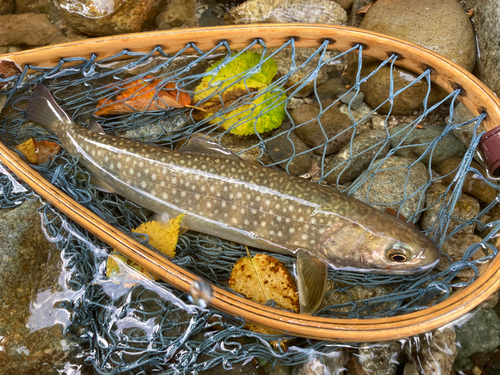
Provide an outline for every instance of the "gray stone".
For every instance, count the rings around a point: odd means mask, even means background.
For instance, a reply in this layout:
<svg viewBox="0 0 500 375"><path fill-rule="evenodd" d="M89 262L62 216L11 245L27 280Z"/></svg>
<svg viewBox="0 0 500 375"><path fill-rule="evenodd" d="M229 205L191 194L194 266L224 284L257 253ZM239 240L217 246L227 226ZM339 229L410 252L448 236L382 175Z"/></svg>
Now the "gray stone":
<svg viewBox="0 0 500 375"><path fill-rule="evenodd" d="M35 374L52 374L57 373L56 369L62 369L70 356L69 345L62 334L61 329L55 322L47 322L46 319L54 319L55 312L51 311L54 316L38 316L36 308L30 309L30 304L38 301L32 300L33 292L49 293L59 287L57 282L61 271L62 264L59 250L44 238L40 223L40 215L35 211L40 207L40 203L26 201L20 206L0 216L0 283L0 335L2 375Z"/></svg>
<svg viewBox="0 0 500 375"><path fill-rule="evenodd" d="M434 183L426 190L426 208L420 221L420 224L423 230L433 230L428 234L431 238L437 227L437 222L440 210L442 206L447 204L451 198L451 193L449 192L446 198L442 199L442 195L446 189L446 185L439 183ZM456 203L451 216L454 218L451 218L448 226L447 233L451 233L454 229L463 224L463 220L470 220L474 218L479 214L480 208L479 202L473 197L467 194L463 194ZM474 232L475 224L471 225L467 225L457 233L465 234Z"/></svg>
<svg viewBox="0 0 500 375"><path fill-rule="evenodd" d="M347 10L353 5L353 1L355 0L335 0L335 2L342 6L345 10Z"/></svg>
<svg viewBox="0 0 500 375"><path fill-rule="evenodd" d="M382 143L387 139L387 133L383 130L372 130L354 138L352 145L349 143L337 154L332 159L325 169L325 174L332 171L325 179L329 184L343 184L352 181L360 175L370 164L375 156L377 159L385 156L389 151L389 142Z"/></svg>
<svg viewBox="0 0 500 375"><path fill-rule="evenodd" d="M356 127L356 134L358 135L362 132L363 126L369 123L373 115L372 113L373 109L366 104L363 101L357 109L352 109L354 108L349 109L348 105L342 103L339 107L341 113L346 114L350 119L352 115L352 117L357 124ZM370 128L368 126L366 129Z"/></svg>
<svg viewBox="0 0 500 375"><path fill-rule="evenodd" d="M283 124L273 133L272 137L278 136L277 138L271 139L266 143L266 148L271 158L275 162L280 162L279 166L293 175L300 175L306 173L310 168L312 164L312 153L307 145L298 137L294 131L290 132L290 124ZM289 163L289 159L294 156L294 157Z"/></svg>
<svg viewBox="0 0 500 375"><path fill-rule="evenodd" d="M142 31L147 23L152 23L165 0L133 0L122 2L115 2L111 8L102 6L101 0L81 0L77 2L70 0L61 0L60 4L64 18L68 25L82 33L93 36L102 36L138 32Z"/></svg>
<svg viewBox="0 0 500 375"><path fill-rule="evenodd" d="M428 165L432 153L432 158L431 163L433 168L436 168L445 160L452 157L461 157L465 154L466 150L462 143L456 139L453 135L449 133L445 135L441 141L437 143L433 150L429 150L429 144L442 134L446 127L430 126L425 126L422 128L415 128L411 125L401 124L390 130L391 140L391 148L399 147L394 155L400 156L418 158L427 152L420 161Z"/></svg>
<svg viewBox="0 0 500 375"><path fill-rule="evenodd" d="M363 13L358 13L359 10L364 7L372 3L374 1L372 0L354 0L352 6L351 14L350 14L348 26L357 27L361 24L365 14Z"/></svg>
<svg viewBox="0 0 500 375"><path fill-rule="evenodd" d="M364 94L361 92L350 91L341 96L340 100L344 103L351 106L352 109L358 109L361 105L363 102L364 98Z"/></svg>
<svg viewBox="0 0 500 375"><path fill-rule="evenodd" d="M474 136L474 131L476 122L472 122L472 123L465 125L459 127L451 130L451 133L459 140L463 143L466 148L469 148L472 140ZM463 104L460 101L454 108L453 120L450 125L460 124L470 120L475 117L469 109ZM485 131L483 124L481 123L476 131L476 136L480 133ZM445 120L446 123L448 123L450 119L449 115Z"/></svg>
<svg viewBox="0 0 500 375"><path fill-rule="evenodd" d="M316 354L306 362L293 368L292 375L329 375L342 373L349 360L349 355L341 349L330 352L327 354Z"/></svg>
<svg viewBox="0 0 500 375"><path fill-rule="evenodd" d="M15 0L15 10L17 14L30 13L48 13L51 7L50 0Z"/></svg>
<svg viewBox="0 0 500 375"><path fill-rule="evenodd" d="M327 155L341 150L350 140L353 130L351 120L348 116L342 114L337 106L332 106L322 113L320 118L320 108L319 104L305 104L289 112L295 124L297 135L309 146L314 149L314 154L323 154L323 152ZM325 151L325 147L318 147L323 145L328 141ZM319 117L321 124L317 120ZM323 110L326 106L322 106Z"/></svg>
<svg viewBox="0 0 500 375"><path fill-rule="evenodd" d="M469 246L481 242L482 238L473 234L456 234L443 243L441 253L449 255L452 263L463 260L464 255ZM467 267L459 272L456 277L464 278L469 280L476 275L472 268ZM448 268L450 264L446 256L442 256L438 264L435 269L438 271L442 271ZM486 256L485 252L482 248L478 248L470 258L464 260L470 261L479 259ZM484 264L476 264L479 272Z"/></svg>
<svg viewBox="0 0 500 375"><path fill-rule="evenodd" d="M407 218L411 220L415 214L416 221L420 215L416 213L420 211L425 203L425 198L420 201L421 193L410 196L423 186L429 179L427 168L421 163L412 158L391 156L384 161L377 162L370 170L363 173L353 184L356 186L362 181L361 185L352 195L356 198L369 203L377 203L376 207L381 209L392 208ZM372 175L377 170L379 171Z"/></svg>
<svg viewBox="0 0 500 375"><path fill-rule="evenodd" d="M395 374L397 367L397 358L401 351L401 345L396 342L389 342L391 343L371 344L369 343L361 345L359 349L359 362L364 371L372 375L388 375Z"/></svg>
<svg viewBox="0 0 500 375"><path fill-rule="evenodd" d="M30 13L26 14L6 15L0 16L0 46L26 45L31 47L36 46L41 46L49 44L62 35L59 31L49 20L45 14L39 14Z"/></svg>
<svg viewBox="0 0 500 375"><path fill-rule="evenodd" d="M474 315L465 323L455 328L457 340L460 344L458 348L458 354L453 367L456 372L461 371L468 370L473 367L473 363L467 358L478 352L489 353L496 349L500 344L500 320L494 310L489 310L481 309L475 311Z"/></svg>
<svg viewBox="0 0 500 375"><path fill-rule="evenodd" d="M327 100L334 100L341 95L347 92L347 90L342 82L342 78L332 78L316 88L316 93L320 101Z"/></svg>
<svg viewBox="0 0 500 375"><path fill-rule="evenodd" d="M4 15L9 14L13 12L15 8L15 0L0 0L0 15Z"/></svg>
<svg viewBox="0 0 500 375"><path fill-rule="evenodd" d="M179 114L163 119L159 121L141 126L135 129L128 130L124 132L124 137L131 139L145 141L153 141L159 137L178 131L186 126L190 123L190 119L186 115L185 113L179 113Z"/></svg>
<svg viewBox="0 0 500 375"><path fill-rule="evenodd" d="M474 13L473 18L479 46L480 52L476 68L476 75L500 97L500 48L498 42L500 39L500 26L498 21L500 18L500 3L496 0L468 0L467 5L474 9Z"/></svg>
<svg viewBox="0 0 500 375"><path fill-rule="evenodd" d="M187 21L195 16L197 1L195 0L169 0L165 7L163 9L156 17L155 23L159 30L165 30L181 26Z"/></svg>

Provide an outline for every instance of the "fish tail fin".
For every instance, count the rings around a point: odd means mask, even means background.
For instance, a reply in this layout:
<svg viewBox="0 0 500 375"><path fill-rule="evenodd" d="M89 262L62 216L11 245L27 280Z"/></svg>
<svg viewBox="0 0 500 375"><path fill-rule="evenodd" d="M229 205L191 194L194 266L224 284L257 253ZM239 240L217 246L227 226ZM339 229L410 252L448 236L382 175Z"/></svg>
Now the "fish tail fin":
<svg viewBox="0 0 500 375"><path fill-rule="evenodd" d="M56 132L58 126L62 123L67 124L73 122L69 116L56 102L45 85L41 84L37 84L29 102L29 106L25 113L25 118L36 123L41 125L52 132Z"/></svg>

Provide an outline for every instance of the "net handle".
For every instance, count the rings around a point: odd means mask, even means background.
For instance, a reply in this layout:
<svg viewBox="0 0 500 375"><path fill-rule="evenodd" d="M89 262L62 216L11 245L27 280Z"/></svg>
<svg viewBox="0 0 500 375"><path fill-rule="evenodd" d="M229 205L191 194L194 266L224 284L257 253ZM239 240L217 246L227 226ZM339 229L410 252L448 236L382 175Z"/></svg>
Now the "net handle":
<svg viewBox="0 0 500 375"><path fill-rule="evenodd" d="M234 49L243 48L258 38L263 40L268 47L278 47L291 38L296 38L295 47L318 47L327 39L330 43L328 48L343 51L362 43L365 55L383 60L396 53L399 57L396 64L418 73L431 69L431 77L434 82L449 91L463 89L459 99L476 115L483 113L488 114L482 124L489 130L500 124L500 101L487 87L469 72L440 55L409 42L360 29L337 26L298 24L266 24L262 25L245 25L163 31L98 38L14 53L0 55L0 60L12 60L22 68L27 64L41 66L56 66L62 57L88 56L96 52L99 60L112 56L125 48L131 51L147 53L158 45L167 53L176 52L192 41L201 50L209 50L224 40ZM302 337L343 342L379 342L409 337L441 327L457 319L484 301L500 287L500 257L496 256L484 267L476 281L435 306L419 311L395 317L374 319L337 319L316 317L286 312L268 307L243 298L217 287L213 288L212 307L243 318L247 321ZM4 144L0 142L0 161L31 187L38 194L70 218L121 253L175 287L186 292L198 277L155 253L107 223L52 185ZM500 238L495 245L500 246Z"/></svg>

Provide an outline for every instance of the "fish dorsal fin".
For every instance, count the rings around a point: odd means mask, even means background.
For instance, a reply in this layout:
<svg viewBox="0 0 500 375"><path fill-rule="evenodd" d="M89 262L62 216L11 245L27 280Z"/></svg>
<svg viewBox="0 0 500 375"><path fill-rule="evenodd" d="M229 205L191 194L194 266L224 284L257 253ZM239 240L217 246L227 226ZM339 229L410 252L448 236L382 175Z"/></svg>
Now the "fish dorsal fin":
<svg viewBox="0 0 500 375"><path fill-rule="evenodd" d="M88 127L88 129L94 133L99 134L105 134L104 130L102 128L97 122L93 121L93 123L92 121Z"/></svg>
<svg viewBox="0 0 500 375"><path fill-rule="evenodd" d="M319 308L323 301L326 290L327 272L327 264L319 259L311 255L305 251L297 251L297 274L300 311L301 314L312 314Z"/></svg>
<svg viewBox="0 0 500 375"><path fill-rule="evenodd" d="M236 160L242 160L238 156L228 149L214 142L202 138L196 137L190 140L187 145L183 146L179 151L185 154L199 155L206 156L228 158Z"/></svg>

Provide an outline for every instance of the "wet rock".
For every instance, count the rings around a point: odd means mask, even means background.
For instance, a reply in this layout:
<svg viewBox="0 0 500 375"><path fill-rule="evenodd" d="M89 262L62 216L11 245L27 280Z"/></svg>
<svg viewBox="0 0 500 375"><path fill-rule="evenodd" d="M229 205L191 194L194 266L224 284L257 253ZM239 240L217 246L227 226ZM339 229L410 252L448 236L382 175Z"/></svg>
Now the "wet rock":
<svg viewBox="0 0 500 375"><path fill-rule="evenodd" d="M170 0L163 9L157 16L155 20L155 23L159 30L164 30L171 29L176 27L180 27L187 21L195 16L197 1L195 0Z"/></svg>
<svg viewBox="0 0 500 375"><path fill-rule="evenodd" d="M472 161L470 165L473 168L477 169L481 174L480 176L472 172L468 172L463 183L462 190L467 193L486 203L490 203L496 198L497 194L494 188L487 183L484 176L487 176L486 172L483 167L476 162ZM443 161L436 170L444 177L443 180L446 184L451 184L456 176L456 170L462 162L462 158L451 158Z"/></svg>
<svg viewBox="0 0 500 375"><path fill-rule="evenodd" d="M351 120L344 114L342 114L337 106L332 106L322 113L320 118L321 126L317 120L320 113L320 108L319 104L305 104L289 112L291 117L295 123L297 135L309 146L316 149L312 151L317 154L323 154L323 152L327 155L341 150L349 141L353 132ZM329 141L326 147L317 147L322 145Z"/></svg>
<svg viewBox="0 0 500 375"><path fill-rule="evenodd" d="M104 4L97 0L83 0L76 3L71 0L61 0L60 4L64 18L71 27L85 34L93 36L101 36L137 32L142 31L145 25L154 20L163 3L163 0L132 0L123 2L105 3Z"/></svg>
<svg viewBox="0 0 500 375"><path fill-rule="evenodd" d="M387 133L383 130L372 130L354 138L352 144L348 144L337 154L332 159L325 169L325 174L332 171L325 179L328 183L333 184L337 183L342 184L352 181L360 175L370 164L375 156L377 159L385 156L389 151L389 142L381 143L387 139Z"/></svg>
<svg viewBox="0 0 500 375"><path fill-rule="evenodd" d="M26 45L32 47L46 45L62 35L59 31L49 20L46 15L41 14L27 13L29 14L9 15L0 16L0 46ZM36 24L36 28L32 26Z"/></svg>
<svg viewBox="0 0 500 375"><path fill-rule="evenodd" d="M496 350L491 357L485 367L482 375L496 375L500 373L500 350Z"/></svg>
<svg viewBox="0 0 500 375"><path fill-rule="evenodd" d="M500 38L500 26L498 22L500 15L500 3L496 0L468 0L467 5L474 10L473 18L479 46L480 53L476 68L476 75L499 96L500 94L500 49L498 45Z"/></svg>
<svg viewBox="0 0 500 375"><path fill-rule="evenodd" d="M226 12L218 8L214 7L208 7L202 14L198 21L200 27L216 26L225 25L224 16Z"/></svg>
<svg viewBox="0 0 500 375"><path fill-rule="evenodd" d="M442 198L442 194L444 194L446 189L446 185L439 183L434 183L426 190L426 209L422 215L420 222L421 228L425 230L433 229L429 235L431 237L437 228L438 230L436 221L440 210L443 205L448 204L448 202L451 198L451 192L448 193L446 198ZM456 203L451 216L454 218L451 218L448 226L447 233L451 233L454 229L463 224L463 221L474 219L479 214L480 208L479 202L473 197L467 194L463 194ZM474 232L475 224L471 225L467 225L456 234L470 234Z"/></svg>
<svg viewBox="0 0 500 375"><path fill-rule="evenodd" d="M286 170L293 175L300 175L306 173L310 168L312 164L312 153L307 145L298 137L294 131L289 132L290 124L282 124L273 134L271 138L279 135L277 138L268 140L266 147L271 158L274 162L279 162L280 167ZM287 160L294 156L296 156L289 162Z"/></svg>
<svg viewBox="0 0 500 375"><path fill-rule="evenodd" d="M359 350L359 362L366 373L373 375L388 375L395 374L397 367L397 358L401 352L401 344L394 342L389 343L375 344L362 344Z"/></svg>
<svg viewBox="0 0 500 375"><path fill-rule="evenodd" d="M381 209L392 208L410 220L416 215L415 221L421 215L416 213L422 209L425 199L420 202L420 192L412 196L412 194L422 187L429 180L429 176L426 167L421 163L412 158L391 156L384 161L376 162L371 171L365 172L353 183L357 185L358 180L363 181L362 185L351 195L356 198L369 203L377 203L376 207ZM379 171L373 175L374 170ZM402 203L392 203L405 201Z"/></svg>
<svg viewBox="0 0 500 375"><path fill-rule="evenodd" d="M62 369L68 360L70 354L69 347L58 325L51 324L32 332L28 326L33 313L30 308L31 299L34 291L50 290L56 287L61 268L60 252L54 246L45 239L40 224L40 217L36 210L40 207L40 203L26 201L19 207L0 216L0 280L0 332L0 344L2 348L0 352L1 371L2 375L13 375L34 373L39 374L54 374L57 369Z"/></svg>
<svg viewBox="0 0 500 375"><path fill-rule="evenodd" d="M15 0L0 0L0 15L3 15L10 14L14 11L15 7Z"/></svg>
<svg viewBox="0 0 500 375"><path fill-rule="evenodd" d="M362 102L358 108L356 109L351 108L350 111L348 105L342 103L339 107L341 113L346 114L350 119L351 115L356 123L357 123L356 128L356 134L358 135L362 133L370 128L369 123L372 116L372 108L367 105L366 103Z"/></svg>
<svg viewBox="0 0 500 375"><path fill-rule="evenodd" d="M466 148L469 148L472 140L474 136L474 131L476 122L472 122L472 123L465 125L459 127L451 130L452 134L463 143ZM460 124L470 120L475 117L469 109L463 104L460 101L454 108L453 120L450 125ZM476 136L480 133L485 131L483 124L480 124L476 131ZM450 119L449 115L445 120L446 123L448 123Z"/></svg>
<svg viewBox="0 0 500 375"><path fill-rule="evenodd" d="M123 135L127 138L136 140L152 142L158 138L163 137L167 134L172 134L188 125L191 121L185 113L179 113L179 114L167 117L167 118L148 124L146 124L137 128L125 131Z"/></svg>
<svg viewBox="0 0 500 375"><path fill-rule="evenodd" d="M349 357L347 353L342 350L336 350L326 354L317 354L306 362L293 368L292 375L324 375L337 374L341 373L349 361Z"/></svg>
<svg viewBox="0 0 500 375"><path fill-rule="evenodd" d="M347 10L353 5L353 1L355 0L335 0L335 2L342 6L345 10Z"/></svg>
<svg viewBox="0 0 500 375"><path fill-rule="evenodd" d="M362 104L364 99L364 94L361 92L351 91L346 93L340 97L341 102L351 106L350 107L353 109L358 109L361 105Z"/></svg>
<svg viewBox="0 0 500 375"><path fill-rule="evenodd" d="M451 262L454 263L463 260L471 261L479 259L486 256L484 250L480 247L475 251L473 255L466 259L464 259L464 254L470 246L481 242L482 238L473 234L456 234L443 243L441 253L447 254L451 258ZM476 275L473 269L468 267L461 270L455 277L470 279ZM435 269L441 271L447 269L450 265L448 258L442 255L440 261ZM483 264L475 264L479 271L482 268Z"/></svg>
<svg viewBox="0 0 500 375"><path fill-rule="evenodd" d="M347 18L347 14L343 8L338 4L332 1L326 0L311 0L307 1L301 0L285 0L281 1L265 0L250 0L230 10L230 14L234 23L239 24L268 22L277 23L287 23L291 22L300 23L342 24L346 22Z"/></svg>
<svg viewBox="0 0 500 375"><path fill-rule="evenodd" d="M399 147L395 154L399 156L412 157L416 159L427 152L420 161L427 165L431 156L431 149L428 152L429 144L442 134L446 127L430 126L425 126L422 128L415 128L411 125L401 124L390 130L391 140L391 148ZM432 158L431 162L433 168L437 168L444 160L453 157L460 157L464 155L466 150L462 143L457 140L452 134L448 133L436 145L432 151Z"/></svg>
<svg viewBox="0 0 500 375"><path fill-rule="evenodd" d="M500 291L496 291L496 292L492 294L478 306L478 308L485 309L493 309L497 306L498 302L500 299Z"/></svg>
<svg viewBox="0 0 500 375"><path fill-rule="evenodd" d="M410 41L430 49L448 58L469 70L473 69L475 58L475 46L474 33L471 23L459 3L455 0L440 1L438 5L434 0L410 1L381 0L374 3L365 16L360 27ZM365 83L361 87L368 104L376 108L389 97L390 67L385 66ZM394 100L392 114L410 114L414 111L420 109L427 92L427 84L425 80L417 83L412 87L399 94ZM394 68L394 89L399 90L415 80L416 76L412 73L402 68ZM434 86L428 105L436 102L447 94ZM365 61L361 76L365 76L374 70L380 62ZM385 103L378 111L382 113L388 113L391 103Z"/></svg>
<svg viewBox="0 0 500 375"><path fill-rule="evenodd" d="M365 15L365 13L358 13L359 10L364 7L372 3L374 1L372 0L354 0L353 3L348 25L350 26L357 27L359 26Z"/></svg>
<svg viewBox="0 0 500 375"><path fill-rule="evenodd" d="M457 372L471 369L473 365L472 361L467 357L480 352L489 353L496 349L500 344L500 319L493 310L480 309L475 311L473 316L466 322L460 326L456 326L456 339L460 344L457 357L453 367Z"/></svg>
<svg viewBox="0 0 500 375"><path fill-rule="evenodd" d="M277 365L273 367L275 368L272 367L272 363L268 362L267 364L262 367L266 371L266 375L291 375L292 370L291 366L283 366Z"/></svg>
<svg viewBox="0 0 500 375"><path fill-rule="evenodd" d="M420 374L431 375L443 375L451 374L453 363L457 355L457 346L455 342L456 338L455 329L452 328L436 329L432 332L419 336L420 345L405 345L405 351L411 359L412 366L405 367L404 371L404 375L416 375Z"/></svg>
<svg viewBox="0 0 500 375"><path fill-rule="evenodd" d="M347 90L344 85L341 78L332 78L317 87L316 92L318 97L320 101L325 100L334 100L341 95L347 92Z"/></svg>
<svg viewBox="0 0 500 375"><path fill-rule="evenodd" d="M30 13L49 13L51 5L49 0L15 0L15 10L17 14Z"/></svg>

